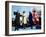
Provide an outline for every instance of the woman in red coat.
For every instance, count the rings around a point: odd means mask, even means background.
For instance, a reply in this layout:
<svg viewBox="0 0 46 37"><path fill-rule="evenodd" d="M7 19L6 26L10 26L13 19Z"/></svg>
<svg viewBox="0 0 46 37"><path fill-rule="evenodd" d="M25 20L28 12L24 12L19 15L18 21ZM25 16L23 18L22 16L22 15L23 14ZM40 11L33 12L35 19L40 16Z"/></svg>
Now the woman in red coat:
<svg viewBox="0 0 46 37"><path fill-rule="evenodd" d="M34 24L35 27L36 25L36 29L42 28L41 27L41 18L38 13L34 10L33 9L32 16L33 17L32 20Z"/></svg>

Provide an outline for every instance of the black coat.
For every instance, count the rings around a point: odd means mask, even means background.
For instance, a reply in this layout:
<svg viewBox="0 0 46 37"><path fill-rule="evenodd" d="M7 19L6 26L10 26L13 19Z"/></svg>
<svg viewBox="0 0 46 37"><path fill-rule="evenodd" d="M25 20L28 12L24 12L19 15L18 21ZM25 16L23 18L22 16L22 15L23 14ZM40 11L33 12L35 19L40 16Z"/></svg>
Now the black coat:
<svg viewBox="0 0 46 37"><path fill-rule="evenodd" d="M32 20L32 13L29 13L29 22L31 28L34 24Z"/></svg>

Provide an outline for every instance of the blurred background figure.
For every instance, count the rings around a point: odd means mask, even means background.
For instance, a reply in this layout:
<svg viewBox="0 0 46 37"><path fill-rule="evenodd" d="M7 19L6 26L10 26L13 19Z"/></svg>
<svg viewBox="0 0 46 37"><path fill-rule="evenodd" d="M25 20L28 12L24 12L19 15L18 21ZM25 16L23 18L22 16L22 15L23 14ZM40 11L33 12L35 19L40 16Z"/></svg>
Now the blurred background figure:
<svg viewBox="0 0 46 37"><path fill-rule="evenodd" d="M36 11L35 8L32 12L32 16L33 26L35 26L36 25L35 16Z"/></svg>
<svg viewBox="0 0 46 37"><path fill-rule="evenodd" d="M41 17L40 16L36 11L35 15L36 27L36 29L41 29Z"/></svg>
<svg viewBox="0 0 46 37"><path fill-rule="evenodd" d="M35 29L41 29L41 18L36 10L33 10L32 15L33 18L32 18L34 26L37 28Z"/></svg>
<svg viewBox="0 0 46 37"><path fill-rule="evenodd" d="M33 23L32 18L32 14L33 13L29 12L29 22L28 26L32 28L31 29L33 28Z"/></svg>
<svg viewBox="0 0 46 37"><path fill-rule="evenodd" d="M17 12L19 11L15 12L14 11L14 15L16 15L14 22L15 27L15 31L16 29L17 31L20 26L20 13Z"/></svg>
<svg viewBox="0 0 46 37"><path fill-rule="evenodd" d="M27 23L27 19L25 11L23 11L23 18L22 19L23 27L25 30Z"/></svg>

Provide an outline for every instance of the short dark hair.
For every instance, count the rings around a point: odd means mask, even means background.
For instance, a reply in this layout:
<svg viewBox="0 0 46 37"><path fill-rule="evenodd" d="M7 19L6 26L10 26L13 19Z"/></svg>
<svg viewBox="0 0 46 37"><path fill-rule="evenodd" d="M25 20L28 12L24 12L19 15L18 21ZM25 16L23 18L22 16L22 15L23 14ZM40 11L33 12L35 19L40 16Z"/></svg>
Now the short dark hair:
<svg viewBox="0 0 46 37"><path fill-rule="evenodd" d="M33 10L33 12L36 12L36 10Z"/></svg>
<svg viewBox="0 0 46 37"><path fill-rule="evenodd" d="M25 11L22 12L25 13Z"/></svg>

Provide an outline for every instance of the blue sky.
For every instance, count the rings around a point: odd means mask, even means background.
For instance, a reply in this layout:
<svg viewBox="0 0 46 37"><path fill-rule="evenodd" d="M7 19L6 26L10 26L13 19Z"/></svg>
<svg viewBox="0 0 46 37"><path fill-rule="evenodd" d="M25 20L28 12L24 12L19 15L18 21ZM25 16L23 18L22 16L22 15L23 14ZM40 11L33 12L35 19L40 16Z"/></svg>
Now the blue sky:
<svg viewBox="0 0 46 37"><path fill-rule="evenodd" d="M27 14L29 11L33 11L32 10L30 6L12 6L12 11L15 12L13 11L18 11L22 13L24 10Z"/></svg>
<svg viewBox="0 0 46 37"><path fill-rule="evenodd" d="M32 12L32 9L35 8L37 10L41 9L41 6L20 6L12 5L12 16L14 19L15 17L13 13L15 11L19 11L17 12L22 13L24 10L27 15L28 17L29 11Z"/></svg>

